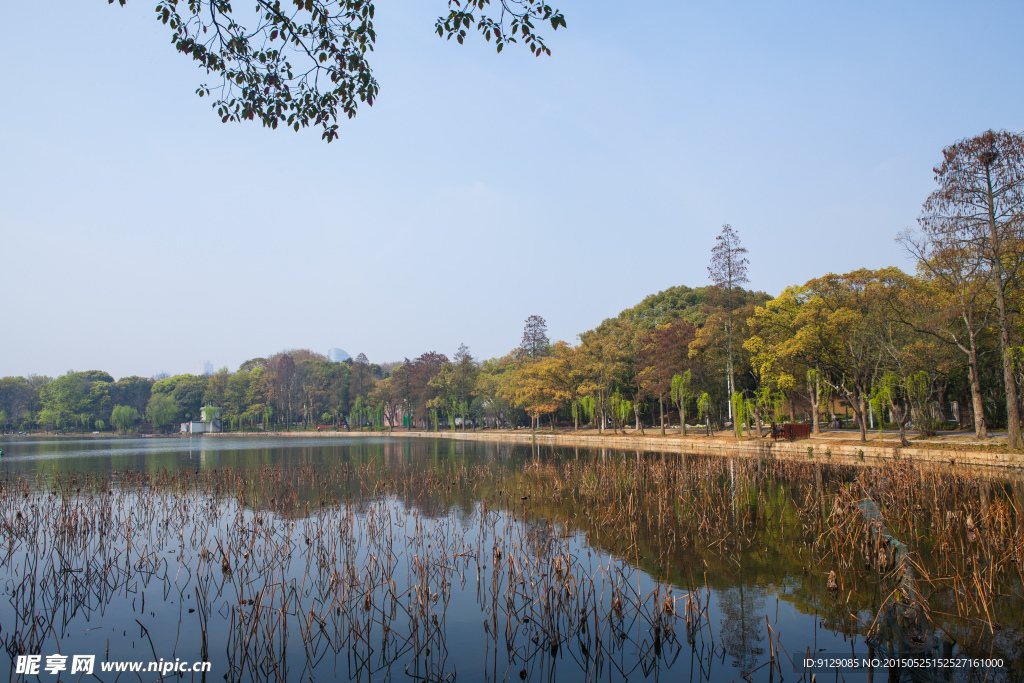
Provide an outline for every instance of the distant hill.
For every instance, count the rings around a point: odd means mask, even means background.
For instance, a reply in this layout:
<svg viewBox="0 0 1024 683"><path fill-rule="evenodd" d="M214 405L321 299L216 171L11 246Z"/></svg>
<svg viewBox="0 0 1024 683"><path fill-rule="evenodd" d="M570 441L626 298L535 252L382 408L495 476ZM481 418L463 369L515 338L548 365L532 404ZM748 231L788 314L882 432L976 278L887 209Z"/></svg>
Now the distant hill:
<svg viewBox="0 0 1024 683"><path fill-rule="evenodd" d="M632 320L644 327L649 328L679 319L687 319L699 328L704 325L710 312L717 308L717 301L723 294L710 286L693 288L679 285L648 296L638 304L621 312L616 318L608 319L598 326L599 330L615 320ZM746 304L763 305L773 298L766 293L747 290L737 287L734 291L734 306L739 307Z"/></svg>

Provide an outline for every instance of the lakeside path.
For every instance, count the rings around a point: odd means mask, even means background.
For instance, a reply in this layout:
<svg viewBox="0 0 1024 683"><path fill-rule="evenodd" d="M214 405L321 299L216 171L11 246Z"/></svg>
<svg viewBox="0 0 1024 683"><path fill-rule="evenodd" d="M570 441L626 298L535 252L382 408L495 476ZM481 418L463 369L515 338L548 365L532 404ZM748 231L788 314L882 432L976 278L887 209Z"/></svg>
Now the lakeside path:
<svg viewBox="0 0 1024 683"><path fill-rule="evenodd" d="M952 465L976 465L1005 468L1024 468L1024 453L1008 453L1004 438L992 438L985 446L974 440L972 434L942 437L913 442L911 447L901 447L894 433L885 433L880 441L877 431L870 433L867 443L860 442L854 430L826 431L812 438L790 442L754 437L737 439L730 435L705 436L692 434L686 437L670 433L664 436L655 428L647 430L647 434L599 434L596 430L564 431L553 432L520 430L438 431L408 431L404 429L379 432L307 431L261 432L204 434L203 438L232 437L330 437L361 438L387 436L401 438L440 438L508 443L532 443L555 446L596 448L739 457L770 457L850 464L877 464L895 461Z"/></svg>

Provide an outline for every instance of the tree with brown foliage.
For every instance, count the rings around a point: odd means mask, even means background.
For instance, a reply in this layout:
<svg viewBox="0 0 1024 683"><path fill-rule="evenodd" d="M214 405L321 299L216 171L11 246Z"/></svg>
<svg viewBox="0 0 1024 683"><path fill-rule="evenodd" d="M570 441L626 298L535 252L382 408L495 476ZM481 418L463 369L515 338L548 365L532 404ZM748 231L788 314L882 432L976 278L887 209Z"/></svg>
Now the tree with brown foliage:
<svg viewBox="0 0 1024 683"><path fill-rule="evenodd" d="M658 398L659 406L661 434L665 435L665 397L671 392L673 376L683 373L690 365L689 347L696 335L696 327L687 320L679 319L672 323L657 326L646 334L641 345L640 368L638 375L641 379L644 397Z"/></svg>
<svg viewBox="0 0 1024 683"><path fill-rule="evenodd" d="M1005 392L1009 448L1018 450L1022 445L1019 399L1014 373L1011 340L1011 312L1007 304L1008 290L1016 286L1024 254L1024 136L1006 131L995 132L990 130L976 137L961 140L943 150L943 162L934 169L937 188L924 203L920 224L927 238L935 241L945 248L957 250L979 265L978 275L989 280L994 295Z"/></svg>
<svg viewBox="0 0 1024 683"><path fill-rule="evenodd" d="M428 404L436 395L436 389L430 385L430 381L449 361L446 355L436 352L426 352L415 359L410 370L410 382L412 386L412 393L413 401L411 407L414 419L421 420L426 429L427 409Z"/></svg>

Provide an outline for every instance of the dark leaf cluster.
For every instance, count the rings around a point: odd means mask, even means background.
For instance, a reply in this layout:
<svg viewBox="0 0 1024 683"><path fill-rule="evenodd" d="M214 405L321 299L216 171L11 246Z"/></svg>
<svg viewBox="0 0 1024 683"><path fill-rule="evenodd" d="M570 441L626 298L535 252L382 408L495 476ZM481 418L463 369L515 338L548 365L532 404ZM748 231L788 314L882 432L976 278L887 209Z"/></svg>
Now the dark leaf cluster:
<svg viewBox="0 0 1024 683"><path fill-rule="evenodd" d="M171 41L177 51L192 58L208 74L219 79L219 84L202 84L196 91L200 97L213 97L212 105L223 123L259 120L266 127L275 129L282 124L297 131L308 126L320 127L324 141L330 142L338 137L338 114L353 118L361 102L372 106L380 90L366 57L375 47L374 4L371 0L256 0L252 12L240 11L227 0L158 0L155 8L157 19L171 30ZM495 19L483 12L491 0L449 0L450 14L437 20L436 32L463 43L468 30L476 26L489 42L494 37L499 53L506 43L523 42L537 56L551 53L535 29L536 22L548 21L554 29L566 26L563 14L538 0L501 0L501 14ZM107 0L124 6L128 0Z"/></svg>

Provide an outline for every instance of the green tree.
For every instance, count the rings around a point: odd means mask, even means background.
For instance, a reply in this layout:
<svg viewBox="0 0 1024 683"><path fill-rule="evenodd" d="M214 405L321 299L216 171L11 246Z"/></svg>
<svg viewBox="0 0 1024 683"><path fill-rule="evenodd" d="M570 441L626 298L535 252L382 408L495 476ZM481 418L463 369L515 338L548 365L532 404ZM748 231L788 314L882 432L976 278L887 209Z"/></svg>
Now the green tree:
<svg viewBox="0 0 1024 683"><path fill-rule="evenodd" d="M81 423L81 414L87 413L88 399L86 383L81 373L70 371L46 385L41 389L42 410L40 414L40 422L51 426L59 430Z"/></svg>
<svg viewBox="0 0 1024 683"><path fill-rule="evenodd" d="M805 286L808 297L794 322L795 332L793 342L809 360L809 365L823 371L829 382L847 401L856 417L862 441L866 441L866 417L873 384L880 371L887 369L883 364L891 344L885 332L900 323L894 302L909 285L910 277L895 268L875 270L861 269L842 275L831 274L809 281Z"/></svg>
<svg viewBox="0 0 1024 683"><path fill-rule="evenodd" d="M177 402L171 394L156 392L151 397L146 410L146 417L149 422L163 431L177 420L180 408Z"/></svg>
<svg viewBox="0 0 1024 683"><path fill-rule="evenodd" d="M390 377L377 382L369 396L370 403L379 409L390 430L393 431L403 403L394 377Z"/></svg>
<svg viewBox="0 0 1024 683"><path fill-rule="evenodd" d="M95 381L90 383L87 382L88 392L86 399L86 407L84 411L87 415L87 420L92 422L105 420L109 418L113 405L112 393L113 382L101 381Z"/></svg>
<svg viewBox="0 0 1024 683"><path fill-rule="evenodd" d="M0 379L0 408L6 415L5 427L8 424L17 425L24 415L35 410L34 406L38 401L37 391L29 381L23 377L8 376Z"/></svg>
<svg viewBox="0 0 1024 683"><path fill-rule="evenodd" d="M350 393L350 398L354 401L357 397L361 397L365 398L373 388L374 380L372 369L367 356L363 353L359 353L353 361L351 369L349 389Z"/></svg>
<svg viewBox="0 0 1024 683"><path fill-rule="evenodd" d="M413 426L412 416L414 399L413 394L413 365L407 356L401 365L397 366L393 371L391 378L394 392L399 404L400 413L407 418L407 429L411 430Z"/></svg>
<svg viewBox="0 0 1024 683"><path fill-rule="evenodd" d="M459 413L461 408L456 390L456 376L454 364L448 362L429 380L429 384L434 390L434 395L427 404L429 408L439 411L445 416L448 421L451 432L456 430L456 417Z"/></svg>
<svg viewBox="0 0 1024 683"><path fill-rule="evenodd" d="M182 421L192 421L201 419L200 411L203 405L207 387L207 377L188 374L181 374L168 378L162 379L154 383L152 387L152 394L166 394L173 397L179 410L178 414L175 419Z"/></svg>
<svg viewBox="0 0 1024 683"><path fill-rule="evenodd" d="M681 374L672 375L670 389L670 396L673 403L676 406L680 416L680 432L683 436L687 436L686 413L686 407L689 400L694 396L692 388L692 377L691 370L688 369Z"/></svg>
<svg viewBox="0 0 1024 683"><path fill-rule="evenodd" d="M513 428L519 423L522 412L517 408L509 397L510 392L505 389L511 379L511 375L516 366L515 354L511 353L497 359L490 359L483 362L477 382L477 395L482 411L489 419L493 420L496 428L502 425Z"/></svg>
<svg viewBox="0 0 1024 683"><path fill-rule="evenodd" d="M244 372L240 371L227 376L225 372L225 380L220 404L209 400L207 404L223 407L224 416L229 420L240 416L248 412L252 399L253 383L258 384L258 377L254 377L252 372ZM212 399L217 393L208 391L206 395Z"/></svg>
<svg viewBox="0 0 1024 683"><path fill-rule="evenodd" d="M112 427L124 434L134 429L135 423L137 422L139 414L135 408L123 405L116 405L113 409L111 413L110 423Z"/></svg>
<svg viewBox="0 0 1024 683"><path fill-rule="evenodd" d="M706 434L710 436L713 432L711 422L711 400L710 395L706 392L702 392L699 396L697 400L698 419L705 421L706 429Z"/></svg>
<svg viewBox="0 0 1024 683"><path fill-rule="evenodd" d="M786 288L778 297L755 309L754 315L747 319L748 337L742 346L750 355L751 372L758 385L753 406L759 429L762 416L773 409L779 392L792 398L795 393L804 393L811 404L811 411L816 417L821 393L821 382L817 375L811 377L807 374L816 372L808 363L807 357L800 345L797 334L798 320L802 312L807 296L806 289L796 286ZM811 421L814 434L820 433L820 427L816 418Z"/></svg>
<svg viewBox="0 0 1024 683"><path fill-rule="evenodd" d="M452 367L452 389L462 422L462 429L466 429L466 415L473 398L479 370L473 357L465 344L461 344L453 358Z"/></svg>
<svg viewBox="0 0 1024 683"><path fill-rule="evenodd" d="M256 0L256 12L246 13L230 3L217 0L195 0L185 4L174 0L157 0L157 18L170 29L176 51L192 58L208 74L221 81L219 85L201 84L196 94L214 98L212 105L223 122L259 119L264 126L276 129L280 123L297 131L310 125L322 127L322 138L329 142L338 136L336 120L340 112L352 119L360 102L372 106L379 89L366 57L376 43L373 0L295 0L285 3L268 0ZM565 26L564 15L540 0L499 0L500 12L497 16L484 13L492 0L477 0L456 6L434 24L437 35L463 43L470 30L477 29L489 42L493 39L499 53L506 44L520 42L538 56L551 53L535 28L537 22L549 22L553 30ZM128 1L117 0L122 7Z"/></svg>
<svg viewBox="0 0 1024 683"><path fill-rule="evenodd" d="M207 378L206 387L203 399L203 405L223 406L225 401L225 394L227 390L229 380L232 375L226 366L219 369Z"/></svg>
<svg viewBox="0 0 1024 683"><path fill-rule="evenodd" d="M871 404L878 413L881 433L881 427L883 407L888 407L891 415L898 427L901 445L906 447L911 445L906 436L906 424L910 417L911 405L908 389L907 378L902 378L892 371L886 371L882 376L876 379L871 400Z"/></svg>
<svg viewBox="0 0 1024 683"><path fill-rule="evenodd" d="M115 405L124 405L135 409L139 415L143 414L150 398L153 380L137 376L121 377L111 388L112 400Z"/></svg>

